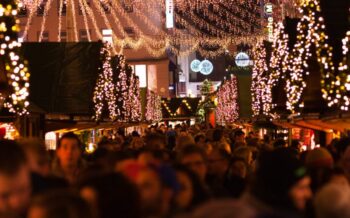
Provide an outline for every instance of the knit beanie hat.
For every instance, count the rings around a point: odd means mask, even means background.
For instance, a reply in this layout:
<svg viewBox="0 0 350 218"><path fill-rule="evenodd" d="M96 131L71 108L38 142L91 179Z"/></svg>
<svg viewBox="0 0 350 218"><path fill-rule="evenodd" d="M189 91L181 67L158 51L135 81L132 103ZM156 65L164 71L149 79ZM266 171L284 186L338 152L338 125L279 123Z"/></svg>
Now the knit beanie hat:
<svg viewBox="0 0 350 218"><path fill-rule="evenodd" d="M306 160L305 163L308 168L332 168L334 164L333 158L329 151L327 149L323 148L318 148L308 152L306 156Z"/></svg>

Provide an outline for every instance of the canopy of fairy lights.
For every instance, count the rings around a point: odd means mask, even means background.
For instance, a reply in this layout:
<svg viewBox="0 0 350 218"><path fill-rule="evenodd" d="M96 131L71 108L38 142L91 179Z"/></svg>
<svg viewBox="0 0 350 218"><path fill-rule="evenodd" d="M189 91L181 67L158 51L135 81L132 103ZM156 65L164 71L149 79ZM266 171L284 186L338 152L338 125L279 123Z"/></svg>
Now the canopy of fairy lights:
<svg viewBox="0 0 350 218"><path fill-rule="evenodd" d="M83 23L86 29L90 29L95 32L99 39L102 39L102 28L113 29L113 41L115 51L122 52L125 47L137 49L143 47L147 49L149 53L155 56L163 55L166 49L177 55L185 55L197 50L204 56L211 57L225 52L230 45L245 44L253 44L264 35L261 1L255 0L232 0L228 1L220 0L149 0L145 1L137 0L58 0L58 17L56 11L50 12L56 0L19 0L20 11L28 15L23 35L24 39L31 29L33 17L39 12L43 14L41 21L41 29L39 33L39 41L43 39L43 34L48 24L48 16L57 16L57 26L58 30L57 41L61 41L61 32L64 21L69 15L72 19L72 28L74 32L74 41L78 41L78 23ZM166 28L167 22L166 11L170 9L173 17L173 28ZM88 41L92 40L91 33L87 31ZM124 24L132 29L125 28ZM103 20L103 25L99 22Z"/></svg>

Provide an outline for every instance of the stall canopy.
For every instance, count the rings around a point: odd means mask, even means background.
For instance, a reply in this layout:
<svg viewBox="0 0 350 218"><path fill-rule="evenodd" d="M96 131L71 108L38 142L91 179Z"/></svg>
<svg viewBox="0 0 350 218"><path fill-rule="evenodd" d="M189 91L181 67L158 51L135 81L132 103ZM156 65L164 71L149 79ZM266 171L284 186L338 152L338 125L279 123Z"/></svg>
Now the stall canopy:
<svg viewBox="0 0 350 218"><path fill-rule="evenodd" d="M91 115L93 111L93 107L92 102L94 86L98 75L98 69L100 65L100 51L102 44L98 42L94 43L88 43L81 42L77 43L24 43L22 49L24 57L29 63L29 69L31 74L30 81L30 101L42 109L47 113L53 113L71 115Z"/></svg>

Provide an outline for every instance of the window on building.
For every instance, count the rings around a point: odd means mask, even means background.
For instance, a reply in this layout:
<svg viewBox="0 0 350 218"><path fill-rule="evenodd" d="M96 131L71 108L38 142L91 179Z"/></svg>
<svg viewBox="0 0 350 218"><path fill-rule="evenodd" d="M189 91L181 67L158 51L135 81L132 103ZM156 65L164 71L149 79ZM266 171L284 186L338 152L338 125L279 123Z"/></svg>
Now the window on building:
<svg viewBox="0 0 350 218"><path fill-rule="evenodd" d="M61 1L63 1L63 3L61 13L62 16L66 16L67 6L67 1L63 0L58 0L57 3L57 12L59 15L60 11L59 12L60 8Z"/></svg>
<svg viewBox="0 0 350 218"><path fill-rule="evenodd" d="M126 34L130 37L134 37L135 36L135 32L133 28L131 27L125 27L124 30Z"/></svg>
<svg viewBox="0 0 350 218"><path fill-rule="evenodd" d="M44 14L45 8L47 1L48 0L43 0L39 6L37 8L37 16L43 16Z"/></svg>
<svg viewBox="0 0 350 218"><path fill-rule="evenodd" d="M179 82L178 85L178 92L181 93L186 93L187 92L186 87L186 82Z"/></svg>
<svg viewBox="0 0 350 218"><path fill-rule="evenodd" d="M102 0L100 3L102 8L105 13L109 14L111 11L111 6L112 8L111 3L110 1L106 2L102 2Z"/></svg>
<svg viewBox="0 0 350 218"><path fill-rule="evenodd" d="M88 34L87 30L80 30L79 33L79 40L83 42L89 41L88 40Z"/></svg>
<svg viewBox="0 0 350 218"><path fill-rule="evenodd" d="M80 3L79 6L79 15L82 15L82 7L81 9L82 5ZM86 4L91 8L91 5L90 0L85 0ZM85 9L85 14L87 14L87 12Z"/></svg>
<svg viewBox="0 0 350 218"><path fill-rule="evenodd" d="M48 31L44 31L42 34L42 40L40 41L44 42L48 42L49 40L49 32ZM40 33L42 32L38 31L37 34L38 42L40 38Z"/></svg>
<svg viewBox="0 0 350 218"><path fill-rule="evenodd" d="M111 44L113 44L113 30L111 29L102 29L103 42L107 42Z"/></svg>
<svg viewBox="0 0 350 218"><path fill-rule="evenodd" d="M67 32L65 31L61 31L60 35L61 39L61 42L67 42Z"/></svg>
<svg viewBox="0 0 350 218"><path fill-rule="evenodd" d="M124 9L127 13L132 13L133 11L133 4L132 0L121 0L121 4Z"/></svg>
<svg viewBox="0 0 350 218"><path fill-rule="evenodd" d="M140 84L140 88L146 88L147 86L147 66L145 65L135 65L134 69L135 71L136 76L140 77L139 78Z"/></svg>

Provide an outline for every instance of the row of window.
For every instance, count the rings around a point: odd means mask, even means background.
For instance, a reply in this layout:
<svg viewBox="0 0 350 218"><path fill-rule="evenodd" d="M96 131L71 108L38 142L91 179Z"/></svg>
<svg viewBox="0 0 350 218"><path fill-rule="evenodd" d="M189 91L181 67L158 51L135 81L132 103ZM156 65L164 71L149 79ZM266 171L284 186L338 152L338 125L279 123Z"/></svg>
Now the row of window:
<svg viewBox="0 0 350 218"><path fill-rule="evenodd" d="M132 13L133 11L133 6L131 2L130 1L122 0L121 3L122 6L127 13ZM37 16L43 16L44 14L45 6L47 2L47 0L43 0L39 7L38 7L36 12ZM103 9L105 13L109 14L111 11L111 4L110 2L106 3L100 2L101 6ZM28 11L26 7L21 7L18 14L20 17L24 17L28 15ZM64 16L66 15L67 7L66 2L64 2L63 6L61 11L61 15ZM62 0L58 0L57 3L57 14L59 14L60 12L60 1L64 1ZM80 5L79 8L79 14L82 15L82 11ZM91 6L90 5L90 1L88 0L86 0L87 5Z"/></svg>

